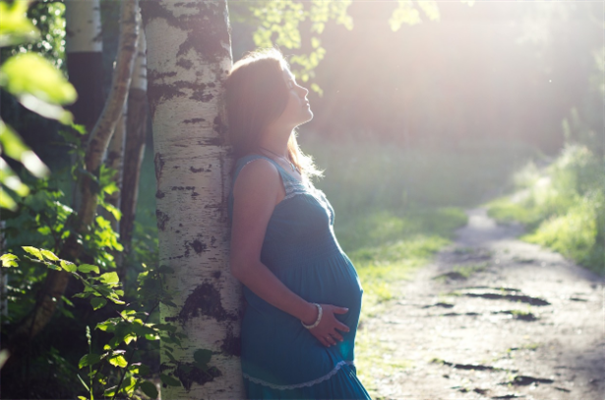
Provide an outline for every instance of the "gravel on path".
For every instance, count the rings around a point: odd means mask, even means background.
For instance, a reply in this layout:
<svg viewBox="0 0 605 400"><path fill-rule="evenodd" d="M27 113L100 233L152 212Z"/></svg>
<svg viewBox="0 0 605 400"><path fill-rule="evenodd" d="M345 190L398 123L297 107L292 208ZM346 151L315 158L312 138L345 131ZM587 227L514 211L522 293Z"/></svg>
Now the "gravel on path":
<svg viewBox="0 0 605 400"><path fill-rule="evenodd" d="M457 232L455 243L440 253L432 264L418 271L413 279L393 285L395 296L380 315L365 319L360 330L381 349L382 361L376 363L375 370L365 372L373 377L372 390L375 399L484 399L605 400L605 280L550 251L515 239L524 231L520 225L498 225L488 217L485 208L468 210L469 224ZM395 368L381 368L386 364L400 366Z"/></svg>

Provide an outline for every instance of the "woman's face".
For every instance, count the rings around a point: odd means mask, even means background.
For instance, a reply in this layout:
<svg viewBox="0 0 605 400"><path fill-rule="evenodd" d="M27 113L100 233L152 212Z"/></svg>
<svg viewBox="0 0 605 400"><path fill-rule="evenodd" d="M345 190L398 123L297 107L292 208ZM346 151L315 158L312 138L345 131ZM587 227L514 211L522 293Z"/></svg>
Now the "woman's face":
<svg viewBox="0 0 605 400"><path fill-rule="evenodd" d="M311 120L313 116L308 99L306 97L309 92L307 89L297 84L294 76L289 69L285 68L282 72L284 80L288 89L288 99L286 107L278 119L278 121L290 128L293 128Z"/></svg>

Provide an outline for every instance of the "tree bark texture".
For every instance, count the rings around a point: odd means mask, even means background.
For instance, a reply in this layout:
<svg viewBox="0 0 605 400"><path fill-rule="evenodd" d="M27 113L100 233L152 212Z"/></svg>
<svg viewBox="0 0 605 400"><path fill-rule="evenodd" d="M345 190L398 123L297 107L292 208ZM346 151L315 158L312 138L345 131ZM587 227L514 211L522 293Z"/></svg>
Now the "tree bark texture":
<svg viewBox="0 0 605 400"><path fill-rule="evenodd" d="M100 9L100 0L65 0L66 42L65 46L68 76L70 81L74 86L78 94L78 98L74 104L69 107L73 114L75 123L84 125L88 133L90 133L102 110L104 101L103 93L102 44L102 35Z"/></svg>
<svg viewBox="0 0 605 400"><path fill-rule="evenodd" d="M115 130L116 124L123 110L130 84L136 51L136 44L138 36L138 0L124 0L121 12L121 29L117 60L112 83L112 87L103 111L93 130L87 147L84 161L86 170L89 174L97 175L104 155L108 147L109 142ZM97 203L98 185L95 185L88 175L84 175L81 183L82 195L82 201L78 211L79 223L78 230L83 231L92 223L96 211Z"/></svg>
<svg viewBox="0 0 605 400"><path fill-rule="evenodd" d="M106 194L105 201L119 209L121 202L121 197L123 174L124 153L125 149L127 114L128 103L125 100L122 112L117 120L114 132L111 138L107 151L105 161L105 166L115 171L113 178L118 190L110 194ZM111 222L114 231L119 231L119 222L110 212L103 212L102 215Z"/></svg>
<svg viewBox="0 0 605 400"><path fill-rule="evenodd" d="M148 117L147 83L146 41L144 31L141 26L139 34L136 57L131 84L128 97L128 109L126 123L126 139L123 172L123 176L120 208L122 213L122 218L120 222L120 240L124 248L124 255L129 254L131 249L132 234L136 212L136 208L141 167L143 159L146 138Z"/></svg>
<svg viewBox="0 0 605 400"><path fill-rule="evenodd" d="M92 133L85 157L85 167L90 173L97 174L102 158L115 127L115 123L123 107L130 80L138 30L137 17L137 0L125 0L122 5L122 28L120 40L120 52L114 77L112 91L104 110ZM64 292L69 281L69 273L62 271L50 270L47 275L43 287L40 291L33 311L19 323L10 340L9 346L13 355L28 341L39 333L48 323L54 314L56 306ZM98 187L89 176L84 175L81 183L82 187L82 198L75 229L76 233L84 233L93 221L96 212ZM76 242L76 234L72 234L65 243L59 254L60 258L76 261L81 251L81 245Z"/></svg>
<svg viewBox="0 0 605 400"><path fill-rule="evenodd" d="M166 277L177 307L161 306L161 321L176 324L187 336L180 350L176 345L173 354L178 361L176 366L164 355L166 347L162 347L162 371L181 380L182 387L164 387L162 397L172 399L231 399L244 397L240 358L241 287L228 269L229 235L227 208L229 147L225 139L220 107L223 84L232 63L227 6L225 1L192 0L183 2L163 0L141 2L148 50L148 95L152 120L157 187L157 221L159 233L160 265L171 267L174 272ZM195 368L194 353L201 349L213 351L209 373Z"/></svg>

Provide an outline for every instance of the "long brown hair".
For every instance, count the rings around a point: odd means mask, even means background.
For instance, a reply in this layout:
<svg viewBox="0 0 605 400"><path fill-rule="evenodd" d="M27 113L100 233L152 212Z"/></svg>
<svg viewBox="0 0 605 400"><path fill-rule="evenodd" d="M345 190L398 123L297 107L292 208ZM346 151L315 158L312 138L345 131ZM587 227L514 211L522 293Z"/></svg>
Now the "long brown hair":
<svg viewBox="0 0 605 400"><path fill-rule="evenodd" d="M288 88L283 79L282 71L289 68L288 63L277 49L272 48L250 52L234 64L225 82L226 92L225 96L229 136L234 152L235 159L254 152L258 152L261 135L264 128L273 120L279 117L284 110L288 100ZM288 140L288 158L300 170L302 177L321 176L321 172L314 166L312 158L301 152L294 132Z"/></svg>

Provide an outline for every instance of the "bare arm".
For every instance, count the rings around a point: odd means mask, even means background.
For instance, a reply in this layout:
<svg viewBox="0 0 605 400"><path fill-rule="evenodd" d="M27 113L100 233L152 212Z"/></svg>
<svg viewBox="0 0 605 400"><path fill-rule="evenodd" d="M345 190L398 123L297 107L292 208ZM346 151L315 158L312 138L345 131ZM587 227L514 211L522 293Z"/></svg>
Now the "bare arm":
<svg viewBox="0 0 605 400"><path fill-rule="evenodd" d="M275 206L284 196L284 191L278 171L271 163L265 160L257 160L246 166L239 175L235 184L231 244L231 254L230 261L232 274L257 295L270 304L308 324L312 324L317 319L317 308L287 288L260 260L260 254L268 222ZM325 345L336 343L330 337L342 340L341 334L334 330L349 331L348 327L337 320L332 314L345 312L342 308L323 304L324 316L319 326L310 331Z"/></svg>

